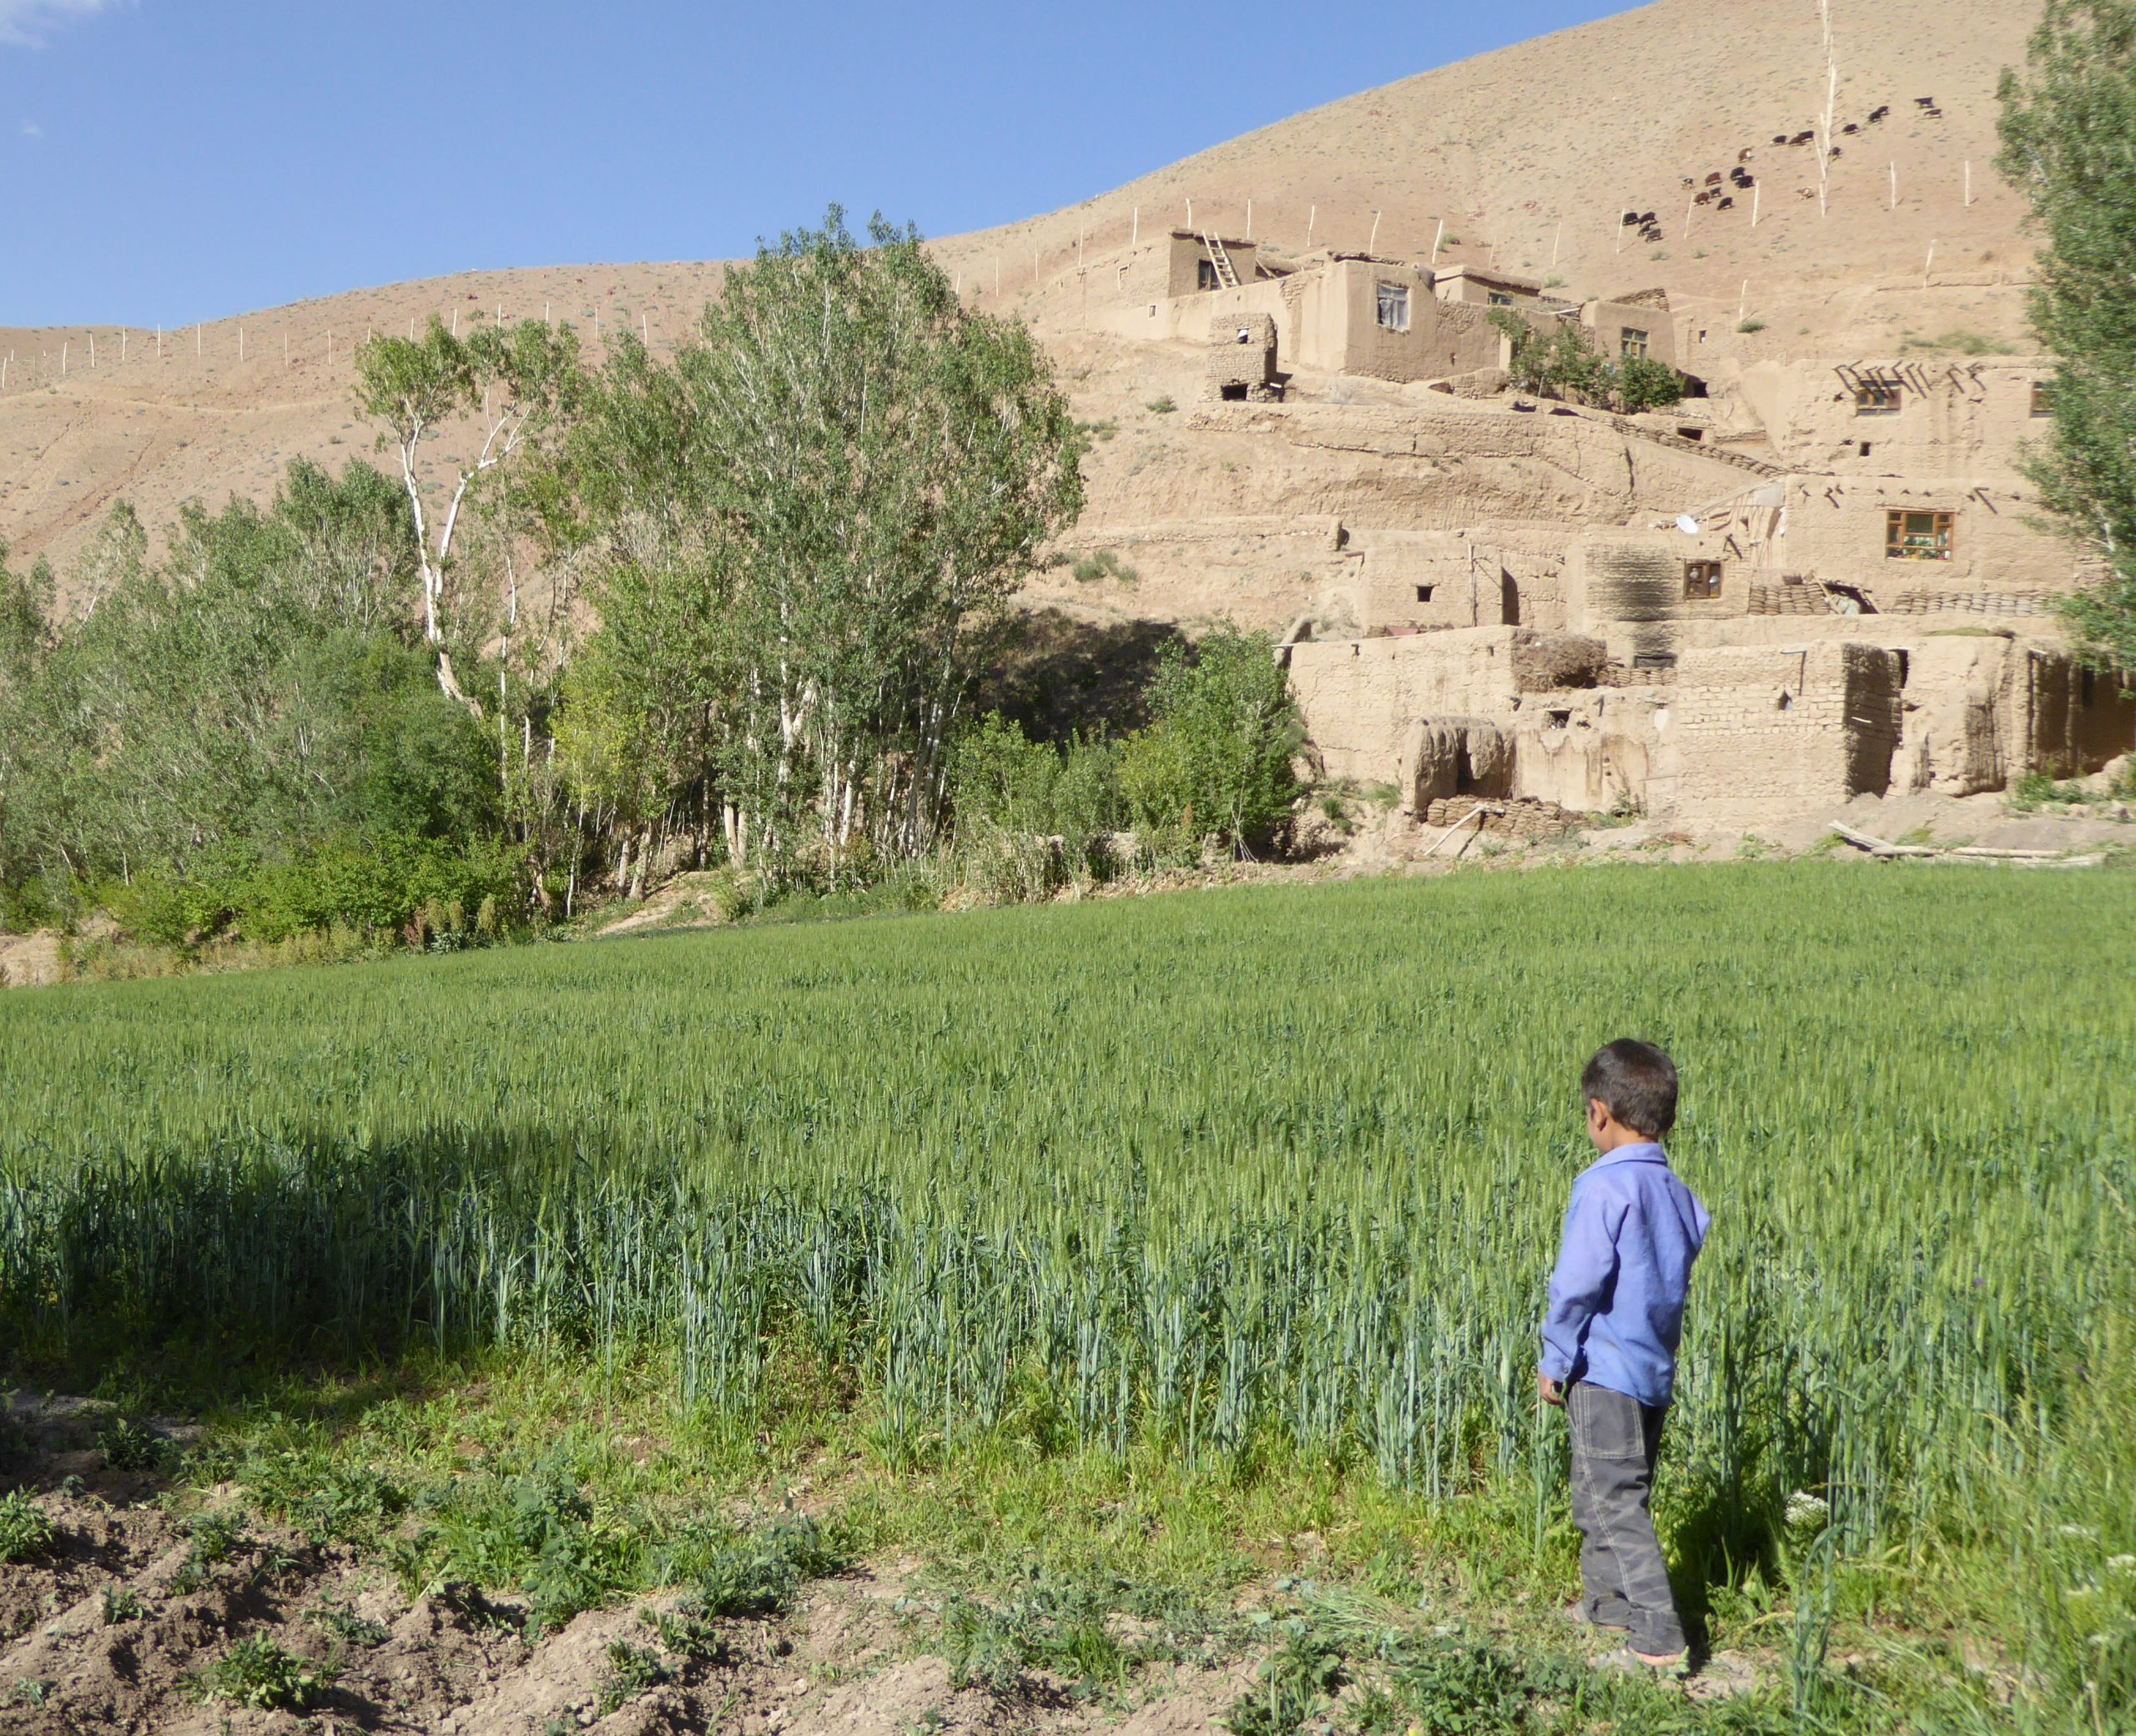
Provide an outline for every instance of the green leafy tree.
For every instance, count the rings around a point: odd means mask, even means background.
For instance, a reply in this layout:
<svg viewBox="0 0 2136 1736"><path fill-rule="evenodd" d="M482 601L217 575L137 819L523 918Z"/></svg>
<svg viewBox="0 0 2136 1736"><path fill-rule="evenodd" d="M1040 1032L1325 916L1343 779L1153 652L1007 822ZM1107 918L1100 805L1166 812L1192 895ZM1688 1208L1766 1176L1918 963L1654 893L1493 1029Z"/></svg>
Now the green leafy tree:
<svg viewBox="0 0 2136 1736"><path fill-rule="evenodd" d="M1213 837L1242 854L1267 844L1287 823L1298 788L1294 762L1305 738L1302 723L1287 675L1267 636L1221 627L1202 638L1191 656L1177 645L1166 647L1147 693L1152 722L1126 742L1118 769L1122 796L1138 832L1161 853L1178 853Z"/></svg>
<svg viewBox="0 0 2136 1736"><path fill-rule="evenodd" d="M1615 370L1615 397L1627 414L1671 408L1680 401L1684 395L1684 377L1668 364L1650 357L1629 356L1622 359Z"/></svg>
<svg viewBox="0 0 2136 1736"><path fill-rule="evenodd" d="M507 327L481 325L466 339L455 336L434 314L421 337L374 336L357 354L359 407L385 425L382 437L396 448L410 511L409 527L421 578L423 636L433 646L446 642L454 545L471 491L481 481L501 475L517 459L568 420L577 395L579 341L575 330L528 320ZM464 450L437 460L426 455L426 447L456 433ZM440 656L440 683L460 698L449 657Z"/></svg>
<svg viewBox="0 0 2136 1736"><path fill-rule="evenodd" d="M2002 173L2028 195L2046 244L2036 264L2031 310L2033 329L2059 363L2052 388L2052 430L2027 469L2049 514L2106 568L2103 579L2073 598L2068 611L2079 646L2097 665L2136 670L2136 0L2048 0L2022 73L2006 68L2000 84Z"/></svg>
<svg viewBox="0 0 2136 1736"><path fill-rule="evenodd" d="M790 234L729 273L695 340L666 365L626 340L596 383L560 469L572 506L553 533L587 559L601 625L567 680L558 741L596 793L625 824L716 823L729 859L778 875L804 862L839 872L865 858L910 858L932 845L944 803L948 755L1000 611L1046 541L1081 509L1080 439L1045 356L1021 325L968 312L915 234L874 221L864 247L833 207L823 229Z"/></svg>
<svg viewBox="0 0 2136 1736"><path fill-rule="evenodd" d="M370 465L355 462L338 478L300 461L268 508L234 501L216 515L194 506L183 512L165 560L152 564L139 521L115 512L77 570L95 574L95 606L55 626L33 585L0 583L0 875L16 907L61 908L84 888L139 915L152 938L176 938L224 927L275 874L274 898L284 908L324 908L292 891L316 863L353 857L375 875L416 847L442 860L496 841L498 791L491 737L435 680L434 659L405 606L414 561L402 493ZM365 913L382 908L375 884L364 892Z"/></svg>
<svg viewBox="0 0 2136 1736"><path fill-rule="evenodd" d="M1672 406L1683 397L1684 377L1668 365L1651 358L1632 355L1615 365L1601 356L1585 327L1567 320L1546 335L1519 314L1499 309L1489 317L1509 344L1509 375L1516 387L1546 396L1614 405L1630 414Z"/></svg>

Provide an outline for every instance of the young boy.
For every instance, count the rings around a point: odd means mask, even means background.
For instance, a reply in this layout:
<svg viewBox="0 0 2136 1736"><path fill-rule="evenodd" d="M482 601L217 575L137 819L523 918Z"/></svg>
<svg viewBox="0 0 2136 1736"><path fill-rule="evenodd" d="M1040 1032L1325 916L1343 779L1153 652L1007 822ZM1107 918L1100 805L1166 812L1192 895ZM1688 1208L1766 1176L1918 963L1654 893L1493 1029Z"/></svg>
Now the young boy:
<svg viewBox="0 0 2136 1736"><path fill-rule="evenodd" d="M1685 1666L1687 1646L1649 1509L1661 1427L1670 1400L1690 1272L1711 1223L1707 1210L1671 1170L1661 1143L1675 1124L1679 1077L1669 1054L1651 1044L1626 1038L1608 1044L1589 1060L1579 1083L1589 1138L1601 1156L1574 1180L1544 1323L1537 1390L1543 1402L1566 1407L1571 1439L1573 1517L1583 1537L1580 1620L1625 1634L1629 1647L1615 1660L1675 1673Z"/></svg>

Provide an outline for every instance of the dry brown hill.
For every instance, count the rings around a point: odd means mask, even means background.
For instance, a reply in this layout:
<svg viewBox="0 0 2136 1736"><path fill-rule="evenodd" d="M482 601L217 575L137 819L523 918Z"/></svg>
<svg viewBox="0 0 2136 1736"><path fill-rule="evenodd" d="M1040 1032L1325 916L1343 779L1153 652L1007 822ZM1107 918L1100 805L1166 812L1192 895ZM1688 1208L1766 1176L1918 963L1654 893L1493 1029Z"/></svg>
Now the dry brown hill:
<svg viewBox="0 0 2136 1736"><path fill-rule="evenodd" d="M1087 541L1148 541L1145 591L1109 606L1154 613L1236 612L1274 619L1297 601L1298 585L1256 586L1254 570L1290 557L1255 545L1257 450L1144 408L1168 390L1184 402L1196 371L1183 349L1124 344L1088 330L1118 295L1119 268L1188 213L1197 229L1405 254L1489 261L1597 294L1664 285L1688 325L1685 365L1718 373L1762 355L1872 355L1959 330L2000 343L2022 340L2023 208L1993 172L1996 74L2021 58L2035 0L1829 0L1837 131L1821 200L1816 147L1771 143L1821 127L1829 74L1818 0L1660 0L1622 15L1401 81L1245 135L1076 208L939 244L969 299L1030 317L1055 348L1086 417L1117 425L1096 455ZM367 290L170 332L0 329L0 532L22 553L68 557L113 500L128 498L151 525L167 521L184 499L267 493L287 459L301 455L334 462L371 444L350 401L350 348L367 333L437 312L575 320L592 344L626 323L672 342L717 279L715 264L640 264L483 273ZM1741 161L1760 180L1759 195L1725 212L1692 207L1685 186ZM1344 478L1300 470L1282 483L1281 514L1345 509ZM1663 242L1639 244L1620 223L1624 211L1655 212ZM1207 577L1212 536L1245 551L1220 581ZM1739 335L1739 309L1763 327ZM1166 541L1161 526L1200 527Z"/></svg>

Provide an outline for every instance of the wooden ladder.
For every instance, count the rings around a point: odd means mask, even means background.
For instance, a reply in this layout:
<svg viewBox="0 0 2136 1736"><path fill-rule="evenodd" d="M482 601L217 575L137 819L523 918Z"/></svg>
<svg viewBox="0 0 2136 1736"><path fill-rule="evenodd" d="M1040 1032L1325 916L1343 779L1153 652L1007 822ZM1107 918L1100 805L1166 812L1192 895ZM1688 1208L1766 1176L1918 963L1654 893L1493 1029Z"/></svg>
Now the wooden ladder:
<svg viewBox="0 0 2136 1736"><path fill-rule="evenodd" d="M1202 238L1208 250L1220 284L1225 287L1233 289L1240 287L1239 279L1222 241L1212 234L1205 233Z"/></svg>

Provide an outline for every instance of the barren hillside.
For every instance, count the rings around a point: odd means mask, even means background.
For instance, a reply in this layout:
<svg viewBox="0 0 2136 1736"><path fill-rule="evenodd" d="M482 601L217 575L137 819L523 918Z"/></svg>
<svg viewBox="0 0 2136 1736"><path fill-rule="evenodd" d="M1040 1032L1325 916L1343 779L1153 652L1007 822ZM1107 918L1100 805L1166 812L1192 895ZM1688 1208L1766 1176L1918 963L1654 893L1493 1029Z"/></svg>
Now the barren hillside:
<svg viewBox="0 0 2136 1736"><path fill-rule="evenodd" d="M970 300L1031 318L1057 351L1084 416L1102 425L1081 544L1122 546L1146 580L1139 593L1076 591L1083 604L1141 614L1281 616L1312 591L1311 515L1360 511L1386 522L1453 523L1479 501L1502 513L1524 486L1515 467L1419 491L1408 458L1342 432L1286 426L1276 442L1191 426L1191 416L1148 409L1167 397L1187 405L1198 371L1190 347L1127 344L1089 329L1113 304L1130 255L1184 221L1295 249L1308 241L1398 255L1493 262L1594 294L1665 286L1680 317L1685 365L1719 378L1759 355L1886 353L1961 331L1996 344L2023 343L2021 204L1993 172L1996 74L2022 57L2033 0L1831 0L1833 144L1821 195L1818 144L1773 144L1824 127L1828 67L1817 0L1661 0L1620 16L1393 83L1237 138L1073 209L938 244ZM0 330L0 532L24 556L48 551L63 561L114 499L128 498L152 526L166 523L185 499L264 494L291 456L338 461L372 443L350 399L351 347L367 334L431 314L572 320L594 350L622 325L672 343L717 279L718 266L682 263L489 272L365 290L176 330ZM1687 186L1743 163L1759 187L1726 211L1693 204ZM1654 213L1663 240L1642 244L1620 222L1624 212ZM1574 516L1623 510L1579 481ZM1311 393L1339 409L1348 381Z"/></svg>

